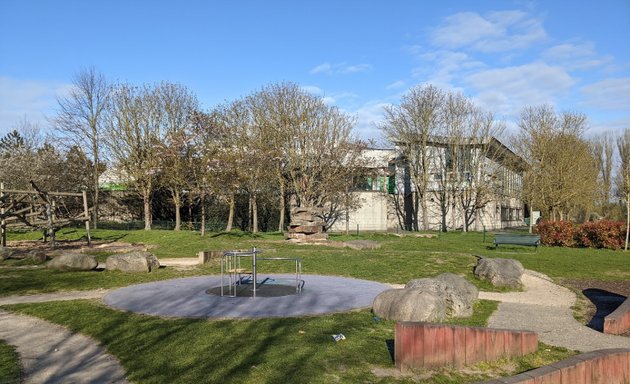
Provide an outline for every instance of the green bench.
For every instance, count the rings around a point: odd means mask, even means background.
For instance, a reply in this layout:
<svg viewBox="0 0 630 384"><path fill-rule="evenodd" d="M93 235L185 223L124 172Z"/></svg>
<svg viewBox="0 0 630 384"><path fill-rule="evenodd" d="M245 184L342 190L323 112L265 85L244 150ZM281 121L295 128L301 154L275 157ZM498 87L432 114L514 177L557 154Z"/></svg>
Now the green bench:
<svg viewBox="0 0 630 384"><path fill-rule="evenodd" d="M516 245L529 246L533 246L537 248L540 244L540 235L524 234L516 234L498 233L494 235L494 242L495 248L501 244Z"/></svg>

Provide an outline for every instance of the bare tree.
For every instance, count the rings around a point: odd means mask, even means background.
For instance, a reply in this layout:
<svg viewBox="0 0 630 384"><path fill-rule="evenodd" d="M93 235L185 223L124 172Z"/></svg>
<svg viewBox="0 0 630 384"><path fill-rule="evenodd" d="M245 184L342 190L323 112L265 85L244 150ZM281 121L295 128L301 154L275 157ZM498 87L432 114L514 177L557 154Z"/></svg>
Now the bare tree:
<svg viewBox="0 0 630 384"><path fill-rule="evenodd" d="M630 235L630 129L626 128L621 136L617 139L617 146L620 158L620 164L617 179L617 186L620 197L622 197L626 205L626 227L625 246L624 248L627 252Z"/></svg>
<svg viewBox="0 0 630 384"><path fill-rule="evenodd" d="M99 205L99 178L104 169L103 152L103 132L105 128L106 114L110 96L111 87L103 75L94 68L90 67L82 70L74 76L72 86L68 94L57 98L58 106L57 115L53 120L56 130L60 137L70 147L74 147L84 152L90 163L89 173L92 181L90 189L92 201L93 228L97 228Z"/></svg>
<svg viewBox="0 0 630 384"><path fill-rule="evenodd" d="M193 93L181 85L163 82L157 86L155 90L159 99L159 108L163 109L164 117L163 122L164 140L161 148L163 163L161 168L160 183L170 191L175 211L175 230L181 230L181 217L182 195L185 189L190 189L192 181L190 171L191 157L194 156L192 122L195 113L198 109L198 103Z"/></svg>
<svg viewBox="0 0 630 384"><path fill-rule="evenodd" d="M413 211L410 229L418 230L418 211L420 206L422 215L422 229L429 230L428 211L429 188L431 180L431 156L429 144L435 135L441 123L442 116L440 112L444 102L445 96L444 92L430 84L413 88L404 95L399 106L385 107L385 120L381 127L388 140L400 149L408 170L414 194L408 198L413 199L412 203Z"/></svg>
<svg viewBox="0 0 630 384"><path fill-rule="evenodd" d="M151 230L152 220L151 201L157 178L162 166L162 157L164 112L155 88L147 85L139 87L123 84L116 87L112 94L112 99L108 135L108 146L115 165L121 177L127 180L135 189L143 199L145 230Z"/></svg>

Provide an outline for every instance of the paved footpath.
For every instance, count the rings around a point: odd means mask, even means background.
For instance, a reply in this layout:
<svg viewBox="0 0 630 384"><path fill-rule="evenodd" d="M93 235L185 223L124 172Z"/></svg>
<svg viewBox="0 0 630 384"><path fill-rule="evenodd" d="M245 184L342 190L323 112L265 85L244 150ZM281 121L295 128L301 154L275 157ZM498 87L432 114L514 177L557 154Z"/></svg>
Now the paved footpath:
<svg viewBox="0 0 630 384"><path fill-rule="evenodd" d="M500 301L498 309L489 319L489 327L536 331L539 335L539 340L547 344L585 352L601 349L612 348L630 348L630 338L604 334L587 327L574 319L572 308L577 299L575 294L570 290L555 284L545 275L532 271L527 270L521 278L525 289L521 292L496 293L492 292L480 292L480 298Z"/></svg>
<svg viewBox="0 0 630 384"><path fill-rule="evenodd" d="M115 357L110 354L92 338L79 334L73 333L64 327L47 322L33 317L15 314L0 309L0 339L4 340L9 344L15 346L20 358L24 374L24 383L45 383L49 384L64 383L127 383L124 370ZM70 292L36 295L7 297L0 299L0 305L6 304L92 298L99 298L109 291L101 290L95 291Z"/></svg>

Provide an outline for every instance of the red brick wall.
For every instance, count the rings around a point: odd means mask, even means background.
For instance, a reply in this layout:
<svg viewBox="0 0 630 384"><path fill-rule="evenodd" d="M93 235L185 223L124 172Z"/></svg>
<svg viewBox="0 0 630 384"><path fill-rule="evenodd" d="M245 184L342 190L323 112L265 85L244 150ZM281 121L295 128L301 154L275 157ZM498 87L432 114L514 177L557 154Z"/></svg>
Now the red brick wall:
<svg viewBox="0 0 630 384"><path fill-rule="evenodd" d="M536 384L540 383L549 384L625 384L630 383L630 349L605 349L575 356L550 365L529 371L515 376L488 381L482 384Z"/></svg>
<svg viewBox="0 0 630 384"><path fill-rule="evenodd" d="M630 330L630 296L612 313L605 317L604 322L604 327L603 331L607 334L613 334L618 335L626 332Z"/></svg>
<svg viewBox="0 0 630 384"><path fill-rule="evenodd" d="M504 356L518 356L537 351L538 347L538 336L534 332L458 326L417 322L400 322L396 324L395 341L395 362L397 367L402 370L410 368L424 368L429 369L447 366L460 367L482 361L489 361L496 360Z"/></svg>

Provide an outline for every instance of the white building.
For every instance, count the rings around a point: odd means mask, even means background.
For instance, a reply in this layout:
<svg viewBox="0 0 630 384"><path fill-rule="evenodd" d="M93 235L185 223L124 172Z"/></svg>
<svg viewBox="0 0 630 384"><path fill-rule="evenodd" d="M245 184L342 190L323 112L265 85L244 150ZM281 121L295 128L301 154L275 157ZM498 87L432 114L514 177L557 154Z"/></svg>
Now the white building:
<svg viewBox="0 0 630 384"><path fill-rule="evenodd" d="M522 225L524 218L524 207L520 195L525 162L495 138L490 138L481 143L468 143L456 146L444 144L438 140L434 141L427 152L432 164L428 174L428 190L426 195L427 215L430 230L439 230L444 223L448 230L464 228L464 217L468 218L468 230L493 230ZM355 192L360 200L360 207L343 215L332 227L331 231L390 231L422 229L422 209L413 186L409 165L399 148L391 149L367 149L363 155L368 176L357 183Z"/></svg>

